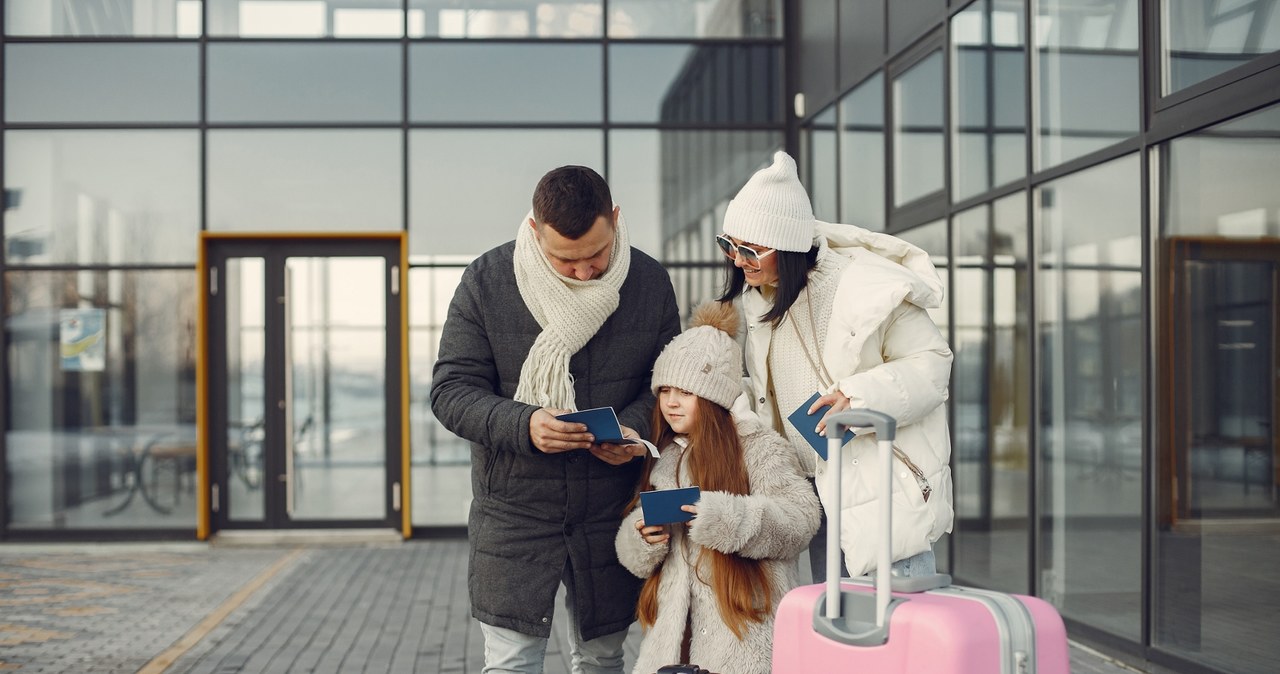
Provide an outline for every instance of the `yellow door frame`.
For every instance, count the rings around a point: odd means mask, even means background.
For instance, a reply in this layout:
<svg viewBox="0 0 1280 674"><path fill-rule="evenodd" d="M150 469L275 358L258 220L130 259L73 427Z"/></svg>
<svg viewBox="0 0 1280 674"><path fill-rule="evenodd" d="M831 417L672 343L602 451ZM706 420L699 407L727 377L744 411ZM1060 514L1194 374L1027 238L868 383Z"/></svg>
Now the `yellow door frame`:
<svg viewBox="0 0 1280 674"><path fill-rule="evenodd" d="M408 287L408 257L407 232L201 232L198 249L197 274L199 291L198 302L196 370L197 477L200 487L197 491L197 540L207 540L211 534L212 510L207 388L209 380L208 363L208 285L203 280L209 278L208 249L212 242L279 240L284 241L313 240L396 241L399 252L400 353L401 429L401 483L400 504L402 537L408 539L412 534L411 491L411 452L409 430L409 416Z"/></svg>

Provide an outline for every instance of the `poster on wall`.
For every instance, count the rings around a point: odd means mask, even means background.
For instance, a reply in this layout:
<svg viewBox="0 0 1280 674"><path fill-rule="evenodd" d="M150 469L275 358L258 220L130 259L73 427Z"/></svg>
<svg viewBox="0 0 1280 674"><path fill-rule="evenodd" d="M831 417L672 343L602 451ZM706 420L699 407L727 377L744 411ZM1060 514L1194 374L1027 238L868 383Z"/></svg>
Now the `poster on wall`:
<svg viewBox="0 0 1280 674"><path fill-rule="evenodd" d="M86 372L100 372L105 370L105 308L82 308L80 309L61 309L60 314L60 340L61 366L63 371Z"/></svg>

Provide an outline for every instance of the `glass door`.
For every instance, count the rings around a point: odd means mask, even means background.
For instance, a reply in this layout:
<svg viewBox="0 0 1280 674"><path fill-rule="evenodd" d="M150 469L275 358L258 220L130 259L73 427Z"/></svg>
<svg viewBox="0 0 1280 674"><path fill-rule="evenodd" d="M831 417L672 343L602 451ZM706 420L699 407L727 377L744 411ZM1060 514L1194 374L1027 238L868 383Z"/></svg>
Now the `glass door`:
<svg viewBox="0 0 1280 674"><path fill-rule="evenodd" d="M396 526L399 520L401 435L399 241L344 241L232 240L210 242L209 442L214 496L211 503L215 528L256 528Z"/></svg>

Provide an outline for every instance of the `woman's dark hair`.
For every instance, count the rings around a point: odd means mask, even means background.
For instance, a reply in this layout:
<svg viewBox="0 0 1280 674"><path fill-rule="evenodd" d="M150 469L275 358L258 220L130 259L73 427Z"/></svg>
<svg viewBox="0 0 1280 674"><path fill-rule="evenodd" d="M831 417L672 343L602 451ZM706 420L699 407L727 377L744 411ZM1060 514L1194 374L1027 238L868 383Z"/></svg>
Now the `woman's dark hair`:
<svg viewBox="0 0 1280 674"><path fill-rule="evenodd" d="M612 218L613 203L609 186L597 172L585 166L568 165L554 169L543 176L537 185L532 200L532 204L535 221L540 225L548 225L565 238L576 240L589 231L600 217Z"/></svg>
<svg viewBox="0 0 1280 674"><path fill-rule="evenodd" d="M819 247L815 246L805 253L778 250L774 255L777 260L778 281L772 307L758 319L771 323L776 329L807 283L809 271L816 265ZM726 277L722 295L717 299L722 302L731 301L744 292L755 290L746 286L744 271L737 267L732 260L725 258Z"/></svg>

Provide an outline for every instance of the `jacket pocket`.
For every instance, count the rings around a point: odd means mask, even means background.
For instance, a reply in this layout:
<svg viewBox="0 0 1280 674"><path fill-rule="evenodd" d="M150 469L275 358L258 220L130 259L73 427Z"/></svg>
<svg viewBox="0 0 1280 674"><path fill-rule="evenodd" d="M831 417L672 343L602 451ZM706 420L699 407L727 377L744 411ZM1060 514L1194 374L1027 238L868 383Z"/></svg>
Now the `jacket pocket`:
<svg viewBox="0 0 1280 674"><path fill-rule="evenodd" d="M906 453L896 444L893 445L893 452L895 461L901 466L907 469L909 477L913 479L922 497L922 501L926 503L929 501L933 491L933 487L922 469L918 467Z"/></svg>

